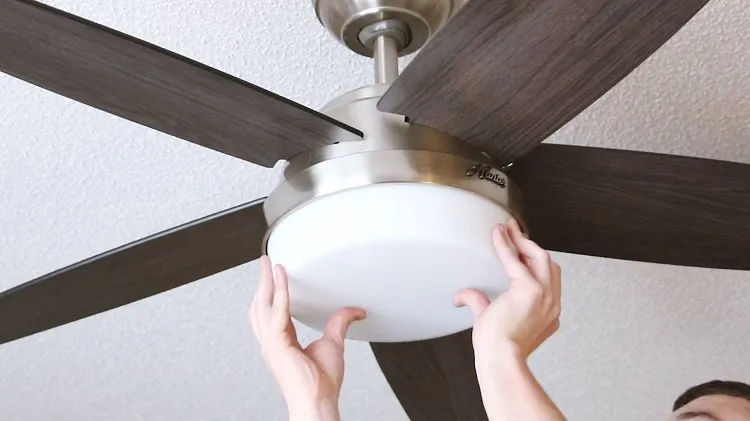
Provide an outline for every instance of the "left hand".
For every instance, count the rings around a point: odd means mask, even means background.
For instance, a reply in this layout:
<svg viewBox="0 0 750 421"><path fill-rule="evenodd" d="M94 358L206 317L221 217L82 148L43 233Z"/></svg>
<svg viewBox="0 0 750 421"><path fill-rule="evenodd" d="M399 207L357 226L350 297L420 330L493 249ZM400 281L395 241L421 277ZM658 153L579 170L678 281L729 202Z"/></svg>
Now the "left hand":
<svg viewBox="0 0 750 421"><path fill-rule="evenodd" d="M299 413L301 419L338 419L338 400L344 373L344 339L351 323L365 318L365 311L355 308L344 308L335 313L328 322L322 337L304 348L300 344L290 316L288 283L287 276L282 266L276 265L273 276L270 259L264 255L261 259L261 278L251 306L250 315L252 327L260 345L265 362L278 384L285 399L290 412L290 418L296 418L295 413Z"/></svg>

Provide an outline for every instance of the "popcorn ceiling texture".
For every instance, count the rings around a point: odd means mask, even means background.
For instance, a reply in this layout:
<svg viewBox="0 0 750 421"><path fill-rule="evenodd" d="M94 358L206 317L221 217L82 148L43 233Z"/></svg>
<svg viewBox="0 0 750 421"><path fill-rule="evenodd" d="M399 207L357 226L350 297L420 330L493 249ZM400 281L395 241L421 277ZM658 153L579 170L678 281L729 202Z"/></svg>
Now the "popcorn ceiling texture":
<svg viewBox="0 0 750 421"><path fill-rule="evenodd" d="M52 94L5 75L0 75L0 290L116 246L264 195L272 189L277 173L181 141ZM0 347L0 421L70 420L218 420L283 420L286 416L281 398L265 368L246 322L246 310L256 282L258 265L248 264L170 292L101 315ZM572 420L664 419L675 396L690 384L718 377L750 381L750 273L665 266L556 254L564 269L564 306L562 330L531 359L541 382ZM613 90L552 137L549 141L683 154L750 163L750 11L745 0L714 0L677 36ZM316 22L309 0L47 0L50 4L144 39L233 74L312 107L319 107L336 95L372 81L371 63L338 45ZM343 421L406 421L406 416L389 389L365 343L349 343L347 353L347 377L342 398ZM305 341L316 333L301 329Z"/></svg>

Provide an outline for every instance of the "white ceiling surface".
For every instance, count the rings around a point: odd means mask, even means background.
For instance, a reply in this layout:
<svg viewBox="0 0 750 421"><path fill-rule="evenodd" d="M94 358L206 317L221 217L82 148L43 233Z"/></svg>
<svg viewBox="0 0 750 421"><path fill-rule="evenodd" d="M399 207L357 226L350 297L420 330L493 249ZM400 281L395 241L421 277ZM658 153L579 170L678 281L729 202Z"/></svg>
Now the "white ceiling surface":
<svg viewBox="0 0 750 421"><path fill-rule="evenodd" d="M0 290L119 245L269 193L276 178L275 173L144 128L0 74ZM3 421L72 420L284 420L283 402L265 369L244 316L257 279L257 264L249 264L120 309L0 347L0 417ZM664 419L673 398L688 385L717 377L750 380L747 352L750 347L750 273L684 268L556 254L565 271L563 328L533 359L533 370L572 420ZM750 10L744 0L715 0L678 35L622 83L554 136L552 141L664 152L750 162ZM308 0L225 0L218 2L191 0L54 0L49 3L222 69L312 107L321 107L330 97L371 81L370 63L337 45L316 22ZM365 343L348 343L347 376L341 403L344 420L406 421ZM306 340L316 335L304 329L300 332Z"/></svg>

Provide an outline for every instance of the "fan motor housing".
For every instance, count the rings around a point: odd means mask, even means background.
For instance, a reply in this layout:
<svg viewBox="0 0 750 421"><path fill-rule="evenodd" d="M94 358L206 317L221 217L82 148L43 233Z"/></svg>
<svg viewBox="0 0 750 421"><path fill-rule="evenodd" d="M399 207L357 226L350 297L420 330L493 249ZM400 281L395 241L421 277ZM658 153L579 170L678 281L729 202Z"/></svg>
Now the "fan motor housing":
<svg viewBox="0 0 750 421"><path fill-rule="evenodd" d="M397 40L399 45L399 57L418 51L449 19L467 0L312 0L319 21L335 37L353 51L363 56L372 57L374 53L373 43L378 36L388 36Z"/></svg>
<svg viewBox="0 0 750 421"><path fill-rule="evenodd" d="M264 206L266 218L270 228L263 245L265 251L267 239L276 223L294 209L316 198L346 190L381 183L431 183L471 191L507 209L525 230L522 193L503 170L494 166L488 155L477 151L462 141L438 130L408 122L405 116L378 111L375 105L391 84L374 84L350 91L328 103L321 112L363 131L364 139L355 141L344 140L296 155L290 159L284 171L284 179L268 197Z"/></svg>
<svg viewBox="0 0 750 421"><path fill-rule="evenodd" d="M265 201L264 211L269 227L262 246L274 262L283 264L289 276L292 315L303 324L321 331L331 313L344 306L364 307L369 317L351 327L348 338L378 342L396 342L428 339L458 332L471 326L472 318L467 309L453 309L451 295L464 288L479 288L493 298L508 286L504 271L492 248L491 233L494 225L515 218L524 226L521 191L501 169L494 167L488 157L449 135L433 129L407 122L404 116L377 111L376 104L390 84L376 84L354 90L330 102L322 112L363 131L364 140L343 141L293 156L285 169L284 179ZM392 301L392 294L401 294L398 300Z"/></svg>

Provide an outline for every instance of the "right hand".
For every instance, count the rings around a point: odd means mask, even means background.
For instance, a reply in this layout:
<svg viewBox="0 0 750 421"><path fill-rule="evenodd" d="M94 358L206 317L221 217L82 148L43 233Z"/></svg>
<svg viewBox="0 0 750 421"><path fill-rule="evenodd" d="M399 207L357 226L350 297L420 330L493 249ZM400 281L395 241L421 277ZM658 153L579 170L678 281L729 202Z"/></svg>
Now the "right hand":
<svg viewBox="0 0 750 421"><path fill-rule="evenodd" d="M490 359L504 350L509 350L525 359L542 343L558 330L561 307L561 269L550 257L549 253L530 240L526 238L515 220L511 220L507 226L498 225L493 232L493 242L497 253L510 279L510 287L493 302L482 292L472 289L460 291L454 298L454 304L458 306L467 306L472 310L475 320L473 335L473 342L477 361ZM518 251L518 255L510 248L513 244Z"/></svg>

